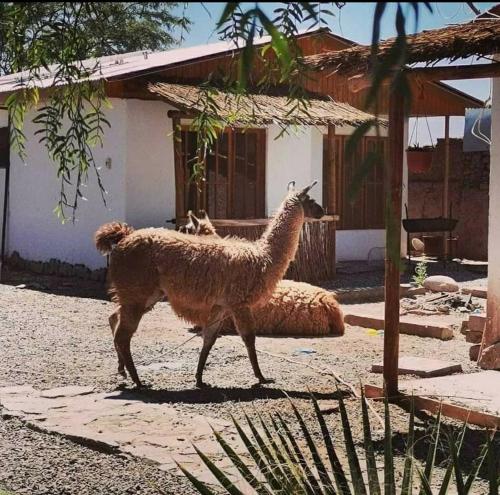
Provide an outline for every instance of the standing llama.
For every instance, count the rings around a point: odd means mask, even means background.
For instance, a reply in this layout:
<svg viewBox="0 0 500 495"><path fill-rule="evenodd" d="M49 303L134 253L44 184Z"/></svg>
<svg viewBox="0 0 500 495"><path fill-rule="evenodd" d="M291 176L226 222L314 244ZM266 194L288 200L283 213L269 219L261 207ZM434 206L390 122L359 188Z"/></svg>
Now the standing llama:
<svg viewBox="0 0 500 495"><path fill-rule="evenodd" d="M110 254L108 277L112 299L119 305L110 321L119 362L118 371L125 376L125 368L138 388L142 386L130 350L130 342L144 313L166 295L173 310L179 316L202 328L203 343L196 372L196 386L204 387L202 376L208 355L216 339L225 315L229 314L245 344L254 374L260 383L269 383L260 370L255 345L255 323L252 311L254 307L268 300L295 256L305 217L321 218L325 212L307 193L316 182L296 192L293 182L289 184L288 193L276 214L261 238L253 242L229 238L223 239L212 236L197 237L161 228L142 229L134 231L124 224L116 222L102 225L95 234L95 245L102 254Z"/></svg>
<svg viewBox="0 0 500 495"><path fill-rule="evenodd" d="M345 330L342 311L333 293L324 289L305 283L288 280L282 280L278 284L271 297L265 304L254 308L254 315L257 335L290 336L343 336ZM200 236L209 235L220 237L217 233L206 212L202 210L198 219L190 210L188 214L188 223L179 229L182 232ZM222 326L221 333L234 333L234 327L230 318L226 318Z"/></svg>

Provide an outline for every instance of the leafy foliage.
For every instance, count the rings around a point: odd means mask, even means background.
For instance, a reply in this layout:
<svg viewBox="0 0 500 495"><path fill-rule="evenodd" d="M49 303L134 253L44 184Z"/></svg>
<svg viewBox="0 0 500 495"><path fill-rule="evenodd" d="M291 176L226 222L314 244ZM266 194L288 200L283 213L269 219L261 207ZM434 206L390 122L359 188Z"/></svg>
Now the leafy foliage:
<svg viewBox="0 0 500 495"><path fill-rule="evenodd" d="M415 268L415 274L413 277L413 281L417 286L422 287L424 281L427 277L427 263L424 259L423 261L418 262Z"/></svg>
<svg viewBox="0 0 500 495"><path fill-rule="evenodd" d="M84 65L81 60L139 49L160 49L173 43L172 29L189 27L186 19L172 15L173 3L71 2L5 2L0 5L0 73L22 72L18 81L20 89L5 100L11 122L11 142L22 158L26 159L24 127L25 116L30 109L35 109L36 133L44 144L56 166L56 172L61 182L60 198L54 211L64 220L68 207L74 216L79 201L83 196L81 186L86 183L90 171L94 172L104 200L105 191L93 153L93 146L102 145L103 130L110 125L104 115L104 108L107 104L103 83L91 81L92 75L99 71L100 64L97 58L93 64ZM43 93L43 108L37 108L41 98L40 87L52 71L53 78L49 90Z"/></svg>
<svg viewBox="0 0 500 495"><path fill-rule="evenodd" d="M240 438L248 451L250 458L236 452L219 432L214 432L215 437L225 454L231 461L240 477L239 482L246 481L257 494L309 494L372 495L409 494L432 495L432 484L439 486L439 495L445 495L454 483L458 495L476 493L478 473L482 469L487 472L490 493L498 493L498 460L495 453L495 440L492 434L486 433L485 442L471 469L466 473L460 456L467 427L466 423L457 434L442 423L440 414L430 426L428 435L416 437L415 417L413 405L410 412L403 473L396 481L391 418L387 399L385 403L384 466L378 468L374 445L374 434L371 427L366 397L361 397L361 412L363 427L363 441L361 447L356 446L344 399L340 394L339 405L343 436L343 446L328 428L315 398L311 396L316 422L315 429L321 433L313 431L295 405L291 403L296 422L292 429L279 413L271 414L266 421L260 416L256 419L245 416L248 429L243 427L234 417L233 422ZM237 495L243 493L236 484L235 472L229 473L222 471L208 456L195 449L203 462L219 482L225 493ZM200 493L207 494L215 493L210 486L199 480L183 466L179 466ZM436 465L438 452L445 457L446 472L442 479L433 482L433 472ZM414 458L416 446L427 449L428 455L423 466ZM325 452L329 462L328 468L321 452ZM367 467L364 475L361 467L364 463ZM293 434L298 428L301 434Z"/></svg>

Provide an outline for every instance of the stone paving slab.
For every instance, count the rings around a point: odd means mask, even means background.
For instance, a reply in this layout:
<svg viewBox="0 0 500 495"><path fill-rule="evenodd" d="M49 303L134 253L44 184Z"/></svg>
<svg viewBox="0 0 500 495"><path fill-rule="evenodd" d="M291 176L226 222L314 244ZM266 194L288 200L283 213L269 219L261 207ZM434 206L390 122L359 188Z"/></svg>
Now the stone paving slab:
<svg viewBox="0 0 500 495"><path fill-rule="evenodd" d="M0 387L0 403L3 417L16 417L39 430L62 435L80 443L113 453L130 455L146 459L158 464L163 470L177 470L176 461L180 463L200 479L212 483L216 481L205 467L193 448L193 444L216 461L218 466L236 477L235 471L229 460L222 455L222 450L214 438L211 427L223 434L225 438L230 438L233 449L239 445L234 443L238 435L230 422L197 414L181 413L171 404L166 403L148 402L148 397L138 392L126 391L117 391L109 393L94 393L91 387L64 387L42 391L37 390L30 386ZM245 482L236 483L245 491Z"/></svg>
<svg viewBox="0 0 500 495"><path fill-rule="evenodd" d="M399 360L398 370L398 374L402 375L406 374L410 374L422 377L433 377L446 375L462 371L462 367L460 364L442 360L419 357L411 356L401 356ZM379 373L383 373L383 363L379 363L372 365L372 372Z"/></svg>
<svg viewBox="0 0 500 495"><path fill-rule="evenodd" d="M494 416L500 417L500 388L498 385L500 382L500 371L489 370L476 373L466 374L460 374L442 377L411 380L400 382L400 388L403 392L416 394L443 400L471 410L478 410Z"/></svg>

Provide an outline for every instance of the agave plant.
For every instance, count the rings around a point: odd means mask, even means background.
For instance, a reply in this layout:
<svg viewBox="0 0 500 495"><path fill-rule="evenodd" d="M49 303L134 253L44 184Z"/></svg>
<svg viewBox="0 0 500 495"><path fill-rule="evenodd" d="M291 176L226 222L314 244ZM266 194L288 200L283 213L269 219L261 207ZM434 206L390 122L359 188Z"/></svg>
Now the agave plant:
<svg viewBox="0 0 500 495"><path fill-rule="evenodd" d="M483 486L478 490L476 483L480 469L485 467L488 474L489 488L488 495L498 495L499 479L498 460L495 455L493 445L494 439L492 434L486 433L486 440L468 473L464 472L460 456L467 427L465 422L457 435L443 426L440 412L431 427L426 463L421 464L414 458L415 436L415 413L411 405L402 479L396 482L391 419L387 399L384 410L384 464L382 469L377 464L373 436L366 398L362 394L361 401L363 436L362 446L357 448L354 441L344 399L340 396L339 409L343 435L343 445L341 456L337 441L328 428L315 398L311 396L312 405L322 439L322 446L316 442L303 417L292 401L291 406L301 433L300 437L293 434L287 423L279 412L271 414L266 421L258 413L256 420L245 415L250 435L233 416L232 420L239 436L248 451L251 460L236 452L218 432L214 431L215 438L240 475L257 495L293 494L358 495L446 495L452 486L458 495L486 493ZM232 495L242 495L249 491L242 492L231 480L231 475L221 469L201 451L195 447L196 452L220 484L215 492L212 486L199 480L183 466L178 465L200 494L208 495L222 492ZM443 443L447 444L446 469L440 483L438 492L432 490L431 486L438 448ZM307 448L299 447L300 440L304 440ZM364 476L361 467L363 463L367 466ZM326 452L327 462L319 450Z"/></svg>

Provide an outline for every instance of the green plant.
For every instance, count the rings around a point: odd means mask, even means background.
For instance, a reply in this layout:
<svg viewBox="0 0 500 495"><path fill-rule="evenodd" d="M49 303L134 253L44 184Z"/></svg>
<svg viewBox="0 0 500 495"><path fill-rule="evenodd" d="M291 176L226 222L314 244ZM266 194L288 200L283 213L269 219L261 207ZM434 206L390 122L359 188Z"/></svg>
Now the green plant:
<svg viewBox="0 0 500 495"><path fill-rule="evenodd" d="M415 268L415 274L413 277L413 281L417 286L422 287L424 281L427 277L427 263L424 259L423 261L418 262Z"/></svg>
<svg viewBox="0 0 500 495"><path fill-rule="evenodd" d="M410 145L407 147L407 151L428 151L430 152L435 150L435 146L433 145L426 145L422 146L418 144L420 143L416 143L412 145Z"/></svg>
<svg viewBox="0 0 500 495"><path fill-rule="evenodd" d="M291 406L297 423L291 427L279 412L271 414L267 420L258 415L256 420L245 416L251 434L247 433L237 420L233 418L234 425L251 458L252 462L235 451L219 433L214 431L215 437L243 480L259 495L288 494L316 494L393 495L397 494L446 495L452 484L453 473L457 495L487 492L478 490L476 480L480 469L484 464L488 473L490 495L498 493L498 467L493 440L489 434L469 473L465 474L460 455L467 427L465 423L457 435L452 430L445 429L439 414L430 428L430 434L416 440L415 414L411 406L403 472L401 478L396 480L394 460L392 428L388 402L385 401L384 466L381 470L377 465L372 429L370 423L367 401L363 394L360 405L363 427L363 437L362 448L356 447L344 400L339 398L339 406L343 435L343 448L340 439L335 438L326 423L315 398L311 396L316 422L316 437L293 402ZM196 451L223 488L225 493L239 495L243 493L230 479L230 475L219 469L213 461L195 447ZM446 470L443 477L439 482L439 492L432 492L431 485L437 455L444 443L447 452ZM199 492L207 495L215 493L209 485L199 480L184 467L178 465ZM428 454L424 465L419 465L414 456L414 449L421 441L425 441ZM302 431L300 436L292 433L296 426ZM383 486L378 475L383 470ZM365 476L361 466L364 462L366 469ZM307 448L299 446L305 441Z"/></svg>

